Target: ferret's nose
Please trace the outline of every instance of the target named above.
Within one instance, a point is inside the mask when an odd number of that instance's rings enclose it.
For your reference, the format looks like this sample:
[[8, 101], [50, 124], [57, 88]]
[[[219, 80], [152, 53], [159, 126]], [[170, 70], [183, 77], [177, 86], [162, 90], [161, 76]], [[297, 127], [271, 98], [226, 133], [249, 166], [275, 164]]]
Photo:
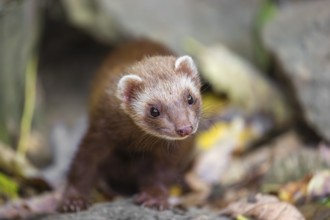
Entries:
[[177, 134], [178, 134], [182, 137], [186, 136], [191, 134], [193, 130], [193, 127], [191, 126], [185, 126], [176, 130]]

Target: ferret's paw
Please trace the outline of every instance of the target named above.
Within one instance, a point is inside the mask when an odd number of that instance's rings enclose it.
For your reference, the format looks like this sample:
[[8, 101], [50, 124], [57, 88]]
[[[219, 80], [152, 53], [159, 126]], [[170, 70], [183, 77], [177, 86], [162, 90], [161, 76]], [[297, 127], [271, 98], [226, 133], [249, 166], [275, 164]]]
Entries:
[[166, 196], [156, 196], [156, 197], [144, 192], [141, 193], [135, 196], [134, 201], [137, 204], [146, 207], [150, 208], [154, 208], [163, 211], [161, 210], [169, 209], [170, 207], [168, 201], [168, 197]]
[[73, 197], [68, 197], [63, 200], [58, 207], [58, 209], [57, 210], [62, 213], [79, 212], [87, 209], [90, 205], [85, 198], [77, 196]]

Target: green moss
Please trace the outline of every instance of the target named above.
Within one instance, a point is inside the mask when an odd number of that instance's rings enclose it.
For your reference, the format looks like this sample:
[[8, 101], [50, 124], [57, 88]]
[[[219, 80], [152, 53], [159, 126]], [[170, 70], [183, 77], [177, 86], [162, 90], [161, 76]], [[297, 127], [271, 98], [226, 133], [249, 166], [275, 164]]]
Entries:
[[255, 30], [256, 50], [255, 48], [256, 57], [257, 61], [263, 70], [267, 70], [269, 66], [269, 56], [263, 45], [261, 38], [261, 34], [262, 30], [266, 23], [270, 21], [277, 13], [278, 8], [274, 1], [270, 0], [264, 0], [260, 10], [257, 16], [255, 24]]
[[4, 174], [0, 172], [0, 194], [5, 195], [3, 196], [10, 198], [8, 199], [13, 199], [18, 197], [18, 190], [19, 188], [17, 183], [13, 180]]

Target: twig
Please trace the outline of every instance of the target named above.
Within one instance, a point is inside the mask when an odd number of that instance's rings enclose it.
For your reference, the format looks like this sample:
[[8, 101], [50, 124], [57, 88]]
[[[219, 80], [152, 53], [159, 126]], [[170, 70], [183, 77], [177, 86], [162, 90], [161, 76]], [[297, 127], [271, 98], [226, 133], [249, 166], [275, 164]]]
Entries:
[[36, 96], [36, 92], [37, 70], [37, 57], [35, 56], [34, 55], [28, 63], [26, 73], [25, 96], [25, 100], [23, 114], [21, 122], [20, 137], [18, 145], [17, 152], [20, 156], [25, 157], [28, 145], [28, 141], [30, 133], [31, 125], [33, 117], [33, 113], [35, 108]]
[[27, 161], [25, 157], [23, 157], [20, 155], [16, 154], [14, 150], [13, 151], [11, 147], [6, 146], [0, 142], [0, 167], [8, 172], [12, 173], [20, 177], [26, 178], [31, 177], [38, 176], [39, 172], [38, 170]]

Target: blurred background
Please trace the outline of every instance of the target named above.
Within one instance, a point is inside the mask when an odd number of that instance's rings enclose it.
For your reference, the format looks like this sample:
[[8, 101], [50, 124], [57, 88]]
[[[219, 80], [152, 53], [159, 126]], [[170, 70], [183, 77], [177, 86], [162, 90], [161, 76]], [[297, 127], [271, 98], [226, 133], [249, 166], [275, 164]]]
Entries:
[[[47, 211], [28, 202], [28, 198], [40, 196], [43, 192], [60, 189], [65, 182], [65, 175], [78, 143], [86, 128], [89, 87], [95, 73], [105, 57], [117, 44], [141, 38], [148, 38], [162, 43], [180, 55], [189, 54], [194, 58], [204, 83], [203, 90], [203, 118], [197, 140], [198, 153], [195, 167], [187, 177], [196, 193], [182, 200], [186, 206], [209, 205], [220, 209], [252, 193], [273, 193], [279, 200], [295, 204], [307, 219], [315, 219], [320, 215], [330, 217], [329, 205], [330, 183], [329, 159], [330, 119], [328, 112], [330, 108], [330, 0], [324, 0], [173, 0], [124, 0], [118, 1], [98, 0], [0, 0], [0, 205], [7, 204], [0, 209], [0, 213], [7, 213], [12, 201], [24, 201], [28, 208], [27, 214], [16, 212], [14, 216], [27, 216], [31, 214], [55, 211], [51, 208]], [[233, 216], [243, 214], [230, 211]]]

